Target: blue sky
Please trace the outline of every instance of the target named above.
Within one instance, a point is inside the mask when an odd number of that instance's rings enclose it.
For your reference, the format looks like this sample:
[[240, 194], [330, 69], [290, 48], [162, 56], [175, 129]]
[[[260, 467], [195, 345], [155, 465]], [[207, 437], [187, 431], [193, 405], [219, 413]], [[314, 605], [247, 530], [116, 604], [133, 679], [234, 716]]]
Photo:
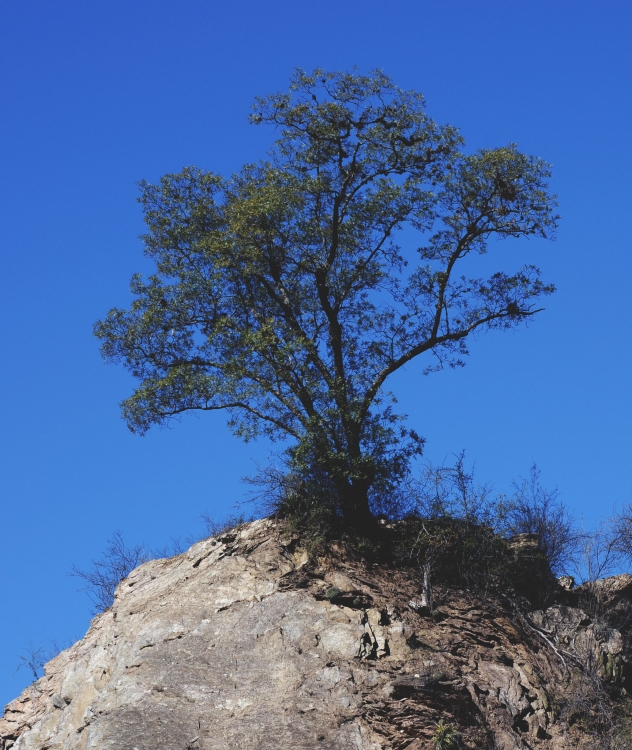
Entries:
[[492, 246], [489, 261], [535, 262], [560, 289], [526, 330], [485, 335], [473, 343], [467, 368], [424, 378], [414, 364], [392, 384], [411, 425], [427, 438], [427, 457], [437, 461], [464, 448], [481, 476], [502, 488], [537, 461], [545, 484], [559, 486], [564, 501], [591, 524], [617, 504], [632, 501], [630, 351], [632, 254], [629, 225], [632, 190], [630, 3], [541, 0], [522, 2], [323, 0], [318, 3], [111, 0], [107, 3], [5, 1], [0, 12], [0, 134], [0, 299], [1, 527], [0, 704], [9, 701], [29, 680], [25, 670], [13, 675], [22, 647], [81, 638], [89, 622], [89, 602], [67, 570], [90, 563], [116, 528], [130, 541], [162, 546], [169, 538], [202, 532], [201, 513], [226, 515], [244, 495], [241, 478], [267, 459], [268, 445], [242, 444], [228, 432], [220, 415], [186, 418], [177, 426], [138, 438], [128, 433], [116, 406], [133, 385], [124, 370], [102, 363], [90, 327], [113, 306], [129, 304], [128, 282], [133, 272], [149, 270], [137, 236], [143, 231], [136, 184], [190, 164], [226, 174], [264, 156], [274, 134], [246, 123], [253, 97], [285, 89], [293, 68], [384, 69], [400, 86], [424, 91], [431, 117], [458, 126], [471, 149], [517, 142], [522, 150], [552, 162], [562, 218], [557, 241]]

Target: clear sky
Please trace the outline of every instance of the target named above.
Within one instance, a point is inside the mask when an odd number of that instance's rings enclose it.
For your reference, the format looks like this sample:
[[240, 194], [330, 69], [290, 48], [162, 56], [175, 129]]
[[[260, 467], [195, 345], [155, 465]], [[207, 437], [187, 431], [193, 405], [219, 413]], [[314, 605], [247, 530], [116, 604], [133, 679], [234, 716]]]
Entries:
[[91, 325], [111, 307], [129, 304], [128, 281], [134, 271], [148, 271], [138, 236], [143, 230], [136, 183], [191, 164], [225, 174], [264, 156], [274, 134], [246, 123], [253, 97], [285, 89], [293, 68], [384, 69], [400, 86], [424, 91], [431, 117], [458, 126], [472, 149], [517, 142], [522, 150], [552, 161], [562, 220], [557, 240], [492, 245], [490, 258], [536, 263], [560, 289], [526, 330], [485, 335], [473, 343], [467, 368], [424, 377], [414, 364], [393, 384], [412, 426], [427, 438], [427, 456], [437, 461], [464, 448], [481, 476], [502, 488], [537, 461], [546, 484], [559, 486], [563, 500], [590, 523], [632, 497], [630, 369], [630, 339], [632, 262], [630, 232], [632, 152], [632, 6], [627, 2], [467, 0], [344, 0], [298, 1], [114, 0], [107, 2], [5, 0], [0, 11], [0, 218], [0, 355], [1, 470], [0, 475], [0, 704], [14, 697], [29, 680], [25, 670], [13, 675], [22, 647], [81, 638], [89, 622], [89, 602], [67, 573], [73, 564], [86, 567], [116, 528], [129, 540], [156, 546], [202, 530], [199, 515], [230, 513], [246, 489], [239, 480], [267, 458], [266, 444], [243, 445], [229, 433], [220, 414], [186, 418], [172, 430], [155, 430], [143, 439], [128, 433], [116, 404], [131, 392], [131, 380], [121, 368], [102, 364]]

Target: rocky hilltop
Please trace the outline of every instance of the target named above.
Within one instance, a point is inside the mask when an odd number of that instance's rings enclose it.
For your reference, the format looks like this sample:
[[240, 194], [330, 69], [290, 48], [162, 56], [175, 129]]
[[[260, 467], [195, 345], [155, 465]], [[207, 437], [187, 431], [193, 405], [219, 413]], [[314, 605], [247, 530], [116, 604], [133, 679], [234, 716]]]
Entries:
[[[193, 545], [184, 555], [144, 563], [120, 584], [113, 607], [94, 619], [85, 637], [48, 663], [44, 676], [8, 705], [0, 725], [0, 750], [291, 750], [319, 748], [335, 750], [431, 750], [440, 719], [458, 729], [460, 748], [537, 749], [562, 750], [592, 745], [578, 711], [578, 677], [594, 667], [605, 688], [587, 700], [610, 700], [608, 690], [622, 690], [628, 663], [626, 638], [618, 629], [603, 626], [578, 606], [577, 593], [560, 591], [560, 603], [543, 611], [522, 612], [506, 600], [452, 590], [440, 592], [434, 617], [418, 605], [421, 584], [414, 572], [369, 564], [340, 555], [310, 560], [273, 520], [265, 519]], [[601, 583], [615, 607], [628, 596], [632, 581], [629, 575]]]

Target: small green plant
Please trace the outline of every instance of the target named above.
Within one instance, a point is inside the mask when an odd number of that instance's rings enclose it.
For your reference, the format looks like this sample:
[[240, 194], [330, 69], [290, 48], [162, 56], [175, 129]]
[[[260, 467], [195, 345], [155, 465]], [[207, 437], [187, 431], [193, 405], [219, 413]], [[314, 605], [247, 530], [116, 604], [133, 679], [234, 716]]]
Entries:
[[435, 750], [452, 750], [458, 747], [460, 736], [455, 726], [451, 724], [447, 724], [441, 719], [436, 726], [432, 739]]
[[331, 587], [326, 590], [325, 594], [326, 598], [330, 600], [332, 600], [339, 596], [343, 593], [340, 589], [334, 586]]

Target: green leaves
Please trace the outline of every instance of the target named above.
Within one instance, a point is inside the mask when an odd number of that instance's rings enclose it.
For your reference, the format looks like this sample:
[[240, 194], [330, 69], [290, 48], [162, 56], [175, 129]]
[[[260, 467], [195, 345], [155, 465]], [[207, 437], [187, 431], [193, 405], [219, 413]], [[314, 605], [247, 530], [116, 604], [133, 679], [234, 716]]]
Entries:
[[[132, 430], [142, 433], [189, 410], [228, 410], [230, 427], [245, 440], [262, 433], [273, 438], [292, 437], [302, 448], [294, 456], [309, 455], [334, 482], [343, 506], [345, 493], [368, 495], [386, 487], [387, 463], [398, 477], [421, 444], [400, 431], [395, 417], [379, 396], [387, 377], [420, 355], [434, 355], [426, 370], [462, 364], [466, 339], [476, 330], [514, 327], [537, 311], [536, 300], [554, 289], [541, 281], [538, 268], [526, 265], [515, 273], [497, 272], [487, 279], [470, 278], [459, 271], [465, 258], [487, 251], [491, 237], [551, 236], [557, 220], [554, 199], [547, 193], [548, 166], [541, 160], [521, 154], [514, 145], [467, 155], [457, 129], [438, 125], [427, 116], [422, 95], [397, 88], [385, 74], [329, 73], [319, 69], [310, 74], [297, 70], [288, 92], [257, 100], [251, 122], [276, 126], [280, 135], [268, 162], [248, 165], [229, 179], [192, 167], [163, 177], [156, 186], [142, 181], [140, 199], [148, 229], [143, 238], [147, 255], [156, 262], [156, 273], [148, 279], [132, 278], [133, 302], [129, 310], [113, 310], [94, 327], [105, 359], [123, 363], [141, 383], [135, 393], [123, 403], [123, 414]], [[402, 230], [418, 232], [422, 246], [416, 256], [396, 242]]]
[[458, 748], [459, 744], [460, 736], [455, 726], [451, 724], [446, 724], [442, 718], [437, 724], [431, 740], [435, 749], [436, 750], [450, 750]]

